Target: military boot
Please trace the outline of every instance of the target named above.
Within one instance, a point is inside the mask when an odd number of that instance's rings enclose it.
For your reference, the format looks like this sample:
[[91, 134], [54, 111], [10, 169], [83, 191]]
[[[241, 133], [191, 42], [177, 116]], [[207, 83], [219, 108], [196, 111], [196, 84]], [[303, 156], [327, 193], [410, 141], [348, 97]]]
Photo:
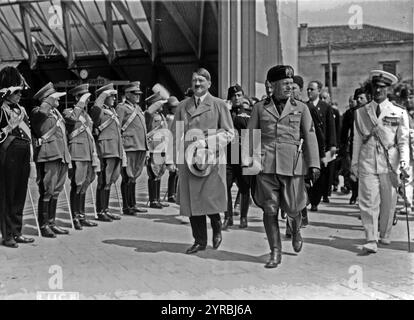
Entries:
[[85, 209], [86, 194], [85, 193], [81, 193], [79, 196], [79, 202], [80, 200], [79, 207], [80, 207], [79, 212], [79, 220], [82, 226], [89, 227], [94, 227], [98, 225], [98, 224], [94, 222], [89, 220], [86, 218]]
[[265, 268], [274, 268], [281, 263], [281, 256], [282, 246], [279, 227], [277, 214], [273, 213], [263, 213], [263, 220], [266, 233], [269, 245], [271, 251], [270, 254], [269, 259], [265, 265]]
[[105, 190], [97, 188], [96, 193], [96, 201], [97, 219], [100, 221], [108, 222], [112, 222], [112, 219], [108, 216], [107, 215], [105, 211], [105, 206], [104, 208], [106, 201], [105, 194]]
[[49, 226], [52, 231], [56, 234], [61, 235], [65, 234], [69, 234], [69, 231], [64, 229], [57, 226], [55, 221], [56, 219], [56, 215], [57, 205], [58, 199], [55, 198], [51, 198], [49, 202]]
[[115, 214], [109, 212], [109, 207], [110, 193], [110, 189], [104, 189], [105, 208], [104, 210], [107, 216], [113, 220], [120, 220], [121, 218], [121, 217]]
[[[75, 193], [71, 190], [71, 210], [73, 223], [75, 230], [81, 230], [83, 229], [81, 224], [79, 220], [80, 212], [80, 195]], [[72, 195], [72, 192], [73, 193], [75, 194]]]
[[129, 215], [130, 214], [130, 209], [129, 207], [131, 200], [130, 200], [129, 183], [123, 180], [122, 178], [121, 186], [122, 204], [122, 208], [123, 214]]
[[40, 232], [43, 237], [54, 238], [56, 237], [55, 233], [51, 230], [48, 223], [49, 223], [49, 201], [44, 201], [41, 199], [39, 199], [38, 210], [38, 221], [40, 228]]
[[248, 227], [247, 216], [249, 208], [250, 196], [249, 194], [241, 194], [240, 207], [240, 223], [239, 228], [246, 228]]
[[292, 245], [295, 252], [300, 252], [302, 248], [303, 244], [303, 240], [300, 232], [302, 216], [300, 212], [293, 218], [288, 215], [289, 226], [291, 230], [292, 234]]
[[152, 208], [158, 209], [162, 209], [164, 207], [159, 203], [157, 201], [157, 196], [156, 187], [157, 189], [156, 181], [155, 181], [152, 179], [148, 179], [148, 190], [150, 206]]
[[135, 192], [136, 188], [136, 183], [133, 182], [129, 184], [129, 197], [130, 201], [129, 205], [130, 211], [134, 212], [135, 213], [144, 213], [148, 212], [146, 209], [138, 207], [136, 201], [136, 196]]

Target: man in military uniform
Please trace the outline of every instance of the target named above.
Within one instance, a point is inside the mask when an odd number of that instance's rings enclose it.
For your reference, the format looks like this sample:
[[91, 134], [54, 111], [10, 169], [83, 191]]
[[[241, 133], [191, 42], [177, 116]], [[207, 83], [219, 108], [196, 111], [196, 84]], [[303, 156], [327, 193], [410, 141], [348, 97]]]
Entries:
[[144, 213], [148, 211], [142, 208], [138, 208], [136, 204], [136, 181], [141, 174], [144, 166], [148, 148], [147, 141], [147, 134], [144, 114], [139, 104], [141, 93], [139, 80], [125, 85], [124, 91], [126, 100], [117, 105], [116, 110], [120, 120], [123, 145], [127, 159], [127, 166], [121, 169], [122, 178], [121, 189], [123, 204], [123, 213], [129, 215], [134, 215], [137, 213]]
[[98, 225], [94, 222], [90, 221], [86, 219], [85, 210], [85, 206], [86, 192], [89, 186], [95, 178], [95, 171], [99, 171], [99, 161], [96, 150], [94, 138], [92, 134], [93, 126], [92, 120], [86, 110], [90, 95], [88, 84], [82, 84], [68, 91], [75, 99], [75, 104], [73, 108], [68, 108], [63, 111], [63, 116], [65, 120], [68, 133], [69, 150], [72, 162], [72, 170], [70, 170], [71, 187], [70, 198], [72, 215], [74, 226], [76, 230], [82, 230], [82, 226], [93, 227]]
[[367, 243], [363, 246], [363, 250], [369, 253], [377, 253], [378, 230], [379, 223], [379, 243], [386, 245], [390, 244], [390, 238], [395, 207], [397, 199], [398, 177], [399, 171], [408, 169], [409, 159], [409, 123], [407, 111], [392, 104], [387, 98], [387, 88], [397, 82], [397, 77], [382, 70], [373, 70], [369, 73], [372, 86], [372, 101], [355, 112], [354, 129], [353, 154], [351, 169], [355, 176], [359, 178], [359, 205], [362, 223], [364, 227]]
[[[323, 132], [325, 151], [330, 153], [330, 157], [334, 156], [336, 152], [336, 135], [335, 124], [332, 107], [320, 99], [320, 96], [322, 88], [322, 83], [317, 80], [309, 82], [307, 90], [309, 100], [307, 104], [310, 109], [315, 109], [315, 111], [318, 114]], [[329, 202], [327, 196], [330, 186], [330, 182], [329, 182], [331, 162], [325, 162], [326, 157], [324, 156], [322, 160], [321, 174], [317, 182], [311, 187], [309, 195], [311, 204], [311, 211], [317, 211], [320, 202], [323, 195], [325, 197], [324, 201]]]
[[249, 176], [242, 176], [242, 170], [240, 156], [241, 130], [246, 128], [250, 117], [244, 110], [243, 105], [244, 93], [240, 85], [236, 84], [228, 89], [227, 100], [230, 100], [232, 104], [231, 112], [233, 123], [235, 129], [235, 137], [227, 147], [227, 158], [226, 175], [228, 204], [222, 228], [224, 230], [233, 225], [233, 206], [231, 189], [234, 182], [235, 182], [240, 192], [240, 228], [248, 228], [247, 215], [249, 207], [250, 193]]
[[[279, 207], [286, 212], [290, 228], [292, 232], [292, 245], [295, 252], [301, 252], [303, 241], [300, 233], [301, 219], [301, 211], [306, 205], [306, 194], [304, 182], [304, 176], [309, 170], [313, 181], [317, 180], [319, 173], [319, 158], [317, 142], [311, 117], [308, 107], [303, 103], [292, 98], [293, 68], [289, 66], [278, 65], [270, 69], [267, 74], [267, 79], [272, 87], [272, 96], [258, 103], [254, 106], [248, 126], [248, 130], [261, 129], [261, 149], [253, 147], [252, 143], [248, 146], [243, 142], [242, 158], [243, 166], [252, 167], [246, 169], [244, 173], [257, 174], [255, 185], [252, 191], [254, 201], [263, 211], [263, 221], [271, 252], [265, 268], [273, 268], [281, 263], [282, 246], [278, 221], [278, 213]], [[252, 152], [254, 157], [248, 157]]]
[[55, 222], [58, 197], [64, 186], [68, 169], [71, 164], [71, 160], [67, 142], [65, 122], [62, 116], [58, 110], [59, 102], [59, 98], [67, 94], [64, 92], [56, 92], [53, 84], [49, 82], [34, 95], [33, 99], [40, 101], [40, 106], [33, 109], [30, 116], [33, 133], [36, 142], [35, 159], [37, 167], [37, 180], [39, 188], [39, 199], [38, 216], [39, 224], [42, 236], [53, 238], [58, 234], [68, 234], [68, 231], [57, 226]]
[[22, 91], [25, 87], [23, 78], [19, 72], [15, 67], [7, 66], [0, 70], [0, 227], [3, 239], [3, 244], [8, 247], [17, 248], [19, 243], [30, 243], [34, 242], [34, 238], [29, 238], [22, 235], [23, 218], [23, 214], [30, 172], [34, 173], [32, 169], [33, 165], [32, 139], [29, 124], [29, 120], [25, 110], [19, 103], [22, 95]]
[[111, 185], [117, 181], [120, 175], [121, 168], [121, 164], [125, 165], [125, 155], [122, 144], [121, 131], [121, 125], [117, 114], [114, 108], [115, 101], [117, 92], [114, 88], [112, 82], [97, 89], [96, 94], [97, 98], [90, 110], [90, 115], [94, 124], [98, 156], [100, 160], [101, 171], [98, 174], [98, 182], [96, 192], [96, 209], [98, 213], [98, 220], [108, 222], [121, 219], [118, 215], [109, 212], [109, 202]]

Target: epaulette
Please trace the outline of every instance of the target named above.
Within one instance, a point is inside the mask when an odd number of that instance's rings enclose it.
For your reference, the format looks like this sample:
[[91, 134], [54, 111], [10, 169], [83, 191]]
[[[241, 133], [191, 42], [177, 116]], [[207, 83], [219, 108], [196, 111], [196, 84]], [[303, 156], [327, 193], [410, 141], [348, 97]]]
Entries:
[[406, 110], [406, 107], [402, 105], [396, 103], [392, 103], [393, 105], [400, 108], [404, 110]]
[[296, 101], [292, 96], [290, 99], [290, 104], [294, 106], [298, 105], [297, 104]]

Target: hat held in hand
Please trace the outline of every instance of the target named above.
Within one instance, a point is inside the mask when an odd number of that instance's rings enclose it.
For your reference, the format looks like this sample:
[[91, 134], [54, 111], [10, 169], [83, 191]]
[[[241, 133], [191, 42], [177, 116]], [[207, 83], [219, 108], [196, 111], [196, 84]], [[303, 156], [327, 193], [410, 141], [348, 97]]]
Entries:
[[160, 100], [167, 100], [170, 96], [170, 95], [168, 91], [165, 87], [158, 83], [152, 87], [153, 94], [145, 99], [146, 102], [150, 104], [154, 103]]
[[211, 172], [215, 163], [215, 154], [212, 150], [205, 147], [200, 147], [196, 140], [189, 145], [185, 152], [185, 157], [188, 168], [191, 173], [196, 176], [200, 177], [204, 177], [208, 176]]

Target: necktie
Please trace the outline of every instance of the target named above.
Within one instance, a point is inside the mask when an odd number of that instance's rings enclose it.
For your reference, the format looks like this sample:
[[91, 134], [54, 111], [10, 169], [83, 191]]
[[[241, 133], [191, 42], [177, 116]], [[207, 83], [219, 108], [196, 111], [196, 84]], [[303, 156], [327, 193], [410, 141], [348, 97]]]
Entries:
[[376, 115], [378, 118], [381, 112], [380, 104], [378, 104], [376, 110]]
[[200, 105], [201, 101], [201, 99], [200, 98], [196, 98], [196, 108]]

